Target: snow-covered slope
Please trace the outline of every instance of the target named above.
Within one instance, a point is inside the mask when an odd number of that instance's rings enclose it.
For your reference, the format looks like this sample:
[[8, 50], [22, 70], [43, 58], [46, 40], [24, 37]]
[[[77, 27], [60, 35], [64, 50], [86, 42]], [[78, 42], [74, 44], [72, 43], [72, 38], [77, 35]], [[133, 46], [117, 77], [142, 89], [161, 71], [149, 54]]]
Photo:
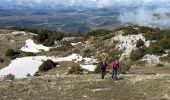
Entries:
[[77, 54], [73, 54], [71, 55], [70, 55], [66, 57], [52, 57], [42, 56], [38, 56], [28, 57], [18, 58], [12, 61], [10, 65], [5, 68], [1, 70], [0, 71], [0, 76], [3, 77], [4, 75], [8, 75], [9, 73], [14, 74], [16, 78], [25, 78], [28, 73], [31, 75], [33, 75], [37, 70], [38, 72], [38, 67], [41, 65], [44, 60], [50, 59], [54, 61], [54, 62], [69, 61], [79, 62], [80, 61], [84, 61], [84, 64], [79, 65], [81, 66], [81, 67], [90, 71], [94, 71], [94, 70], [96, 67], [97, 66], [92, 64], [97, 62], [97, 60], [96, 59], [90, 58], [84, 58], [81, 56]]
[[24, 42], [26, 42], [25, 46], [21, 48], [21, 51], [27, 52], [31, 52], [36, 53], [43, 51], [49, 51], [50, 49], [50, 47], [47, 47], [41, 44], [35, 44], [33, 40], [29, 39]]

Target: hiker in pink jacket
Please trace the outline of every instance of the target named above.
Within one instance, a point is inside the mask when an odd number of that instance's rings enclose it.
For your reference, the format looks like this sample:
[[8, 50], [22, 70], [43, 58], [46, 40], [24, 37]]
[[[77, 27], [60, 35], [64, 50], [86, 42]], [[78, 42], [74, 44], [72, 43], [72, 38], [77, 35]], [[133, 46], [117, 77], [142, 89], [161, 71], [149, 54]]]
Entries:
[[112, 79], [117, 79], [117, 70], [119, 66], [119, 62], [120, 61], [117, 60], [113, 61], [111, 65], [112, 65]]

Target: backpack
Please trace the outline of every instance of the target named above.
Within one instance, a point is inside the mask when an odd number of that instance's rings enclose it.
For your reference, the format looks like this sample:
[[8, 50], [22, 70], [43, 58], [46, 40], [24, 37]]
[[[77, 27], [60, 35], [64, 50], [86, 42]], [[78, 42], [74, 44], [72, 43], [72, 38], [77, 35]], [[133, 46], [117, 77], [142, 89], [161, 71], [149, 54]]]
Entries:
[[117, 69], [119, 67], [119, 63], [117, 62], [112, 62], [112, 67], [113, 69]]
[[100, 67], [101, 70], [106, 70], [106, 66], [108, 65], [105, 64], [101, 64]]

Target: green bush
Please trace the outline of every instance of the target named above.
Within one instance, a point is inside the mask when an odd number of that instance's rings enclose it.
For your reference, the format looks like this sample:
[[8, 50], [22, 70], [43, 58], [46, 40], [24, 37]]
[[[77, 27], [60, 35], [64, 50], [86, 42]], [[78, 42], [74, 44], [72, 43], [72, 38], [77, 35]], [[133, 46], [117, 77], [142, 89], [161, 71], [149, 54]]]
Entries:
[[89, 36], [102, 36], [108, 34], [112, 32], [111, 30], [103, 29], [97, 29], [95, 30], [91, 30], [91, 31], [86, 33], [88, 37]]
[[145, 42], [140, 39], [140, 40], [137, 41], [136, 46], [137, 48], [141, 47], [145, 45]]
[[111, 64], [113, 62], [111, 61], [118, 60], [120, 59], [120, 56], [119, 56], [122, 52], [121, 51], [113, 50], [113, 51], [108, 53], [108, 58], [107, 56], [105, 60], [107, 64]]
[[95, 67], [94, 73], [98, 74], [99, 72], [100, 74], [100, 66], [102, 62], [100, 62], [99, 64], [98, 62], [96, 69]]
[[130, 26], [122, 28], [124, 30], [124, 34], [122, 35], [130, 35], [128, 34], [134, 35], [139, 34], [138, 30], [134, 29], [134, 27], [133, 26]]
[[155, 32], [159, 32], [161, 30], [158, 28], [153, 28], [144, 26], [140, 26], [139, 28], [140, 32], [145, 33]]
[[144, 57], [147, 53], [147, 49], [145, 48], [140, 48], [136, 50], [133, 50], [130, 55], [130, 60], [132, 61], [136, 61]]
[[158, 44], [160, 43], [153, 43], [155, 44], [151, 44], [151, 45], [148, 49], [148, 53], [150, 54], [157, 55], [161, 55], [166, 53], [164, 48], [160, 45]]
[[48, 34], [46, 33], [39, 33], [36, 39], [41, 43], [43, 43], [47, 38], [48, 40]]
[[69, 69], [68, 74], [77, 74], [82, 75], [83, 73], [83, 69], [79, 66], [72, 66], [70, 70]]
[[143, 34], [147, 41], [148, 40], [159, 40], [163, 38], [163, 35], [161, 31], [155, 31], [157, 32], [152, 31], [152, 32], [145, 33]]
[[130, 69], [133, 64], [129, 61], [123, 61], [125, 62], [120, 62], [120, 65], [118, 69], [118, 73], [122, 74], [126, 74]]
[[49, 70], [50, 70], [56, 66], [56, 65], [53, 61], [48, 59], [48, 60], [43, 62], [42, 65], [39, 66], [39, 71], [45, 71], [45, 72]]
[[91, 57], [91, 56], [93, 52], [89, 49], [87, 49], [83, 51], [83, 57]]
[[54, 40], [52, 39], [48, 39], [44, 41], [43, 44], [44, 45], [49, 47], [53, 45], [54, 45]]
[[55, 41], [62, 40], [65, 35], [64, 33], [54, 32], [46, 30], [41, 30], [38, 34], [38, 36], [34, 39], [39, 40], [37, 41], [45, 45], [46, 46], [50, 46], [54, 45], [54, 41], [57, 40]]
[[161, 61], [170, 63], [170, 57], [166, 56], [168, 57], [161, 57], [159, 58]]
[[11, 57], [12, 57], [18, 54], [17, 52], [16, 52], [12, 49], [8, 49], [5, 54], [6, 56]]
[[160, 47], [161, 46], [164, 50], [165, 48], [165, 50], [170, 49], [170, 37], [169, 39], [165, 38], [161, 39], [158, 43]]

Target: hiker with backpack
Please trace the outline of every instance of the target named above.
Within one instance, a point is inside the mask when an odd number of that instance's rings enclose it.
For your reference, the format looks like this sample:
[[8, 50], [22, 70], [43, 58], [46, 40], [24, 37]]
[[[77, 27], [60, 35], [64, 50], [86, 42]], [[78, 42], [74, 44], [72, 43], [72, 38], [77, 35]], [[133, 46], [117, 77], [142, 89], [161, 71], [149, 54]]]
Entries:
[[106, 74], [106, 70], [107, 64], [103, 61], [102, 63], [101, 61], [100, 67], [101, 75], [101, 79], [104, 79], [104, 77]]
[[116, 81], [117, 77], [117, 70], [119, 66], [119, 60], [114, 60], [116, 61], [113, 61], [111, 65], [112, 65], [112, 79], [115, 79]]

